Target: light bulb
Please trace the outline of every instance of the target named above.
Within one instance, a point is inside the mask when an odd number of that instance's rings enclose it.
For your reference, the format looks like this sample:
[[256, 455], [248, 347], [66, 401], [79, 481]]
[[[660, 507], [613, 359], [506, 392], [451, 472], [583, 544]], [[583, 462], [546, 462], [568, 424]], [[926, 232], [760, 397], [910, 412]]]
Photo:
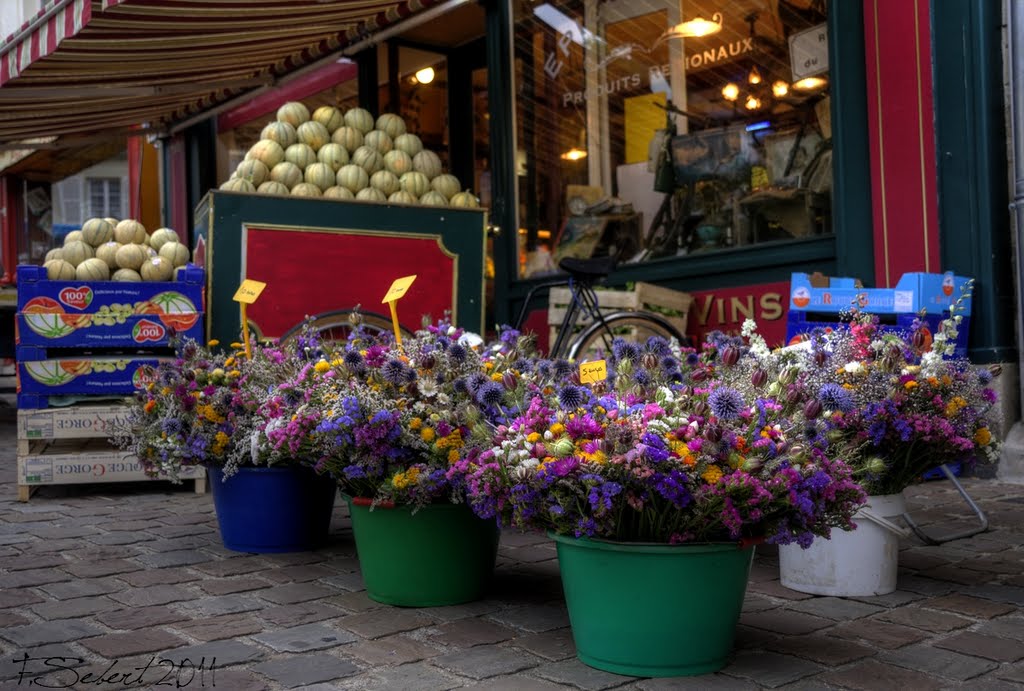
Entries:
[[724, 98], [729, 101], [736, 101], [739, 94], [739, 87], [734, 83], [729, 82], [723, 87], [721, 92], [723, 97]]
[[827, 83], [826, 79], [819, 77], [807, 77], [796, 82], [792, 85], [794, 89], [805, 91], [812, 91], [824, 87]]
[[761, 84], [762, 78], [756, 66], [753, 66], [749, 74], [748, 79], [750, 84], [754, 85]]
[[789, 85], [785, 82], [780, 80], [776, 80], [772, 85], [772, 91], [775, 97], [781, 98], [787, 95], [789, 90]]
[[762, 104], [760, 100], [756, 96], [752, 95], [748, 95], [744, 105], [746, 109], [751, 110], [755, 110], [760, 108]]
[[417, 81], [422, 84], [429, 84], [435, 79], [435, 72], [433, 67], [428, 66], [417, 71], [415, 74]]

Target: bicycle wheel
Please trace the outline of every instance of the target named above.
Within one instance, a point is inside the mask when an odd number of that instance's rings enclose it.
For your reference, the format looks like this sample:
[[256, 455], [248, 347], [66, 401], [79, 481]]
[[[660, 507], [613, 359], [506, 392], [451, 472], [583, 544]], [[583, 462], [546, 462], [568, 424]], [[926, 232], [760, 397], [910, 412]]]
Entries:
[[[359, 325], [369, 336], [384, 335], [393, 335], [393, 327], [390, 318], [371, 312], [348, 310], [336, 310], [316, 315], [295, 325], [279, 338], [279, 342], [283, 344], [299, 336], [307, 324], [315, 331], [320, 339], [334, 342], [345, 341], [356, 327], [353, 320], [355, 314], [360, 318]], [[411, 337], [412, 333], [404, 327], [399, 327], [403, 337]]]
[[685, 343], [685, 337], [664, 317], [650, 312], [636, 311], [634, 312], [615, 312], [604, 317], [602, 321], [594, 322], [576, 337], [568, 351], [568, 359], [579, 361], [592, 361], [606, 358], [611, 352], [612, 340], [619, 337], [635, 343], [643, 343], [652, 336], [658, 336], [670, 341], [675, 338], [679, 343]]

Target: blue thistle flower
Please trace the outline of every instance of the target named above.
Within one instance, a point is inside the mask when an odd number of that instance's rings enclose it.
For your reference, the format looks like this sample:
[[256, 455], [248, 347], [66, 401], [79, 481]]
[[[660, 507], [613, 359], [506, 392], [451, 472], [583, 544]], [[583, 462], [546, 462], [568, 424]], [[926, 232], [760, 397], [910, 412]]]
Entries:
[[737, 391], [728, 387], [720, 387], [711, 392], [708, 398], [708, 403], [713, 414], [718, 418], [722, 420], [730, 420], [738, 418], [745, 408], [744, 400], [741, 394]]
[[505, 390], [503, 385], [497, 382], [492, 381], [483, 385], [477, 390], [475, 395], [478, 402], [484, 405], [491, 406], [496, 406], [501, 403]]
[[652, 353], [659, 357], [663, 357], [671, 354], [671, 349], [666, 339], [660, 336], [652, 336], [647, 339], [646, 346], [647, 351]]
[[364, 360], [362, 355], [358, 351], [350, 350], [344, 354], [343, 361], [346, 366], [350, 368], [356, 368], [363, 364]]
[[572, 385], [565, 385], [558, 393], [559, 404], [565, 409], [572, 410], [576, 409], [583, 405], [585, 398], [583, 390], [579, 387]]
[[564, 379], [570, 376], [573, 370], [572, 366], [565, 360], [560, 360], [553, 361], [552, 368], [552, 374], [557, 379]]
[[642, 387], [649, 386], [652, 382], [652, 378], [648, 371], [642, 368], [638, 368], [634, 373], [633, 378], [636, 384]]
[[406, 369], [404, 365], [400, 360], [392, 358], [385, 363], [381, 369], [381, 374], [386, 381], [394, 385], [400, 385], [406, 381]]
[[467, 350], [462, 344], [454, 343], [449, 347], [448, 352], [452, 359], [459, 363], [464, 362], [467, 356]]
[[826, 383], [820, 388], [818, 396], [825, 409], [842, 412], [848, 412], [854, 408], [854, 402], [852, 396], [846, 389], [839, 385], [834, 383]]

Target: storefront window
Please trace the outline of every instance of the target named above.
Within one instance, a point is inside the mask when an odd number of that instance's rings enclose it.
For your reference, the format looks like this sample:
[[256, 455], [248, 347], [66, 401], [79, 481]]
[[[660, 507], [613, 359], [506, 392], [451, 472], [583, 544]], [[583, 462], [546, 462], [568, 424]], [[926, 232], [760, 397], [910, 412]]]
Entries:
[[561, 258], [616, 255], [621, 263], [639, 263], [718, 252], [765, 243], [784, 242], [831, 233], [831, 129], [825, 0], [751, 0], [715, 3], [708, 0], [555, 0], [515, 3], [515, 62], [520, 276], [552, 272]]

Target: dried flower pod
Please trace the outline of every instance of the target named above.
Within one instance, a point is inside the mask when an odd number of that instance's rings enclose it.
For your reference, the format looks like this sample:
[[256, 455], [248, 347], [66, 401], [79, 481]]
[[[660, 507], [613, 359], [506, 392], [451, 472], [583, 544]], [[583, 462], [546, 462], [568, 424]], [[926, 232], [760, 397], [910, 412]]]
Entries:
[[785, 397], [786, 403], [789, 405], [796, 405], [803, 399], [803, 392], [799, 389], [795, 387], [790, 387], [787, 391]]
[[915, 349], [919, 350], [923, 348], [927, 342], [927, 336], [922, 328], [920, 328], [915, 330], [912, 336], [912, 344]]
[[753, 386], [760, 389], [766, 385], [769, 377], [767, 372], [759, 368], [753, 371], [751, 375], [751, 381]]
[[821, 401], [815, 398], [812, 398], [805, 403], [803, 411], [806, 418], [811, 419], [815, 419], [822, 413], [823, 407]]
[[819, 367], [823, 367], [827, 363], [829, 358], [829, 354], [823, 350], [816, 350], [813, 357], [815, 365]]
[[433, 355], [427, 354], [420, 359], [420, 365], [423, 369], [427, 370], [431, 370], [436, 365], [436, 361]]
[[710, 411], [709, 407], [705, 401], [697, 401], [693, 407], [693, 413], [698, 416], [702, 417], [706, 417]]
[[687, 385], [680, 388], [678, 392], [681, 397], [688, 397], [693, 395], [693, 388]]
[[507, 371], [502, 374], [502, 382], [505, 388], [509, 390], [514, 390], [517, 385], [517, 377], [511, 372]]
[[779, 374], [778, 381], [782, 384], [786, 385], [793, 384], [796, 380], [799, 374], [799, 368], [792, 366], [786, 368]]
[[697, 382], [702, 381], [708, 378], [708, 371], [701, 369], [697, 369], [690, 373], [690, 379]]
[[570, 439], [562, 438], [553, 445], [552, 450], [555, 456], [561, 458], [571, 455], [575, 450], [575, 445]]
[[650, 371], [658, 367], [658, 360], [657, 356], [652, 353], [648, 353], [643, 356], [642, 361], [643, 366]]
[[704, 431], [704, 436], [709, 442], [716, 443], [720, 441], [722, 437], [722, 429], [717, 425], [708, 425]]
[[729, 345], [721, 352], [721, 359], [723, 363], [728, 366], [733, 366], [737, 364], [740, 358], [741, 353], [739, 348], [733, 345]]

